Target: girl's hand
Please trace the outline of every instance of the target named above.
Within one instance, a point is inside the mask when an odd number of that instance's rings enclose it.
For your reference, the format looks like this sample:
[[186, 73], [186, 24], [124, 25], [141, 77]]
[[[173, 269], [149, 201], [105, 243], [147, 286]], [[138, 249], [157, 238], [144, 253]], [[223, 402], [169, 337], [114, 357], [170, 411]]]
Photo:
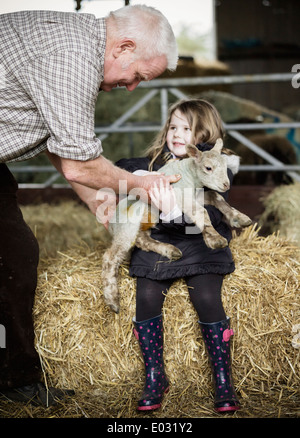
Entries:
[[177, 204], [175, 193], [173, 187], [166, 182], [160, 179], [159, 184], [155, 183], [150, 189], [149, 194], [151, 201], [157, 209], [159, 209], [164, 215], [168, 215], [174, 209]]
[[136, 194], [139, 195], [140, 199], [146, 202], [151, 201], [150, 192], [154, 187], [155, 185], [160, 187], [161, 183], [167, 186], [180, 180], [182, 175], [166, 175], [156, 172], [148, 172], [143, 176], [133, 175], [136, 179], [134, 185], [129, 186], [130, 190], [136, 190]]

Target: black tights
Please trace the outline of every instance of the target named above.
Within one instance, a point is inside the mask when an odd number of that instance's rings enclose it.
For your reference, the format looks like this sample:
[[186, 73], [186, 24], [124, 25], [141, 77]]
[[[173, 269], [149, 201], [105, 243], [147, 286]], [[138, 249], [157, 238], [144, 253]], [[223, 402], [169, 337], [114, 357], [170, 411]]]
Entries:
[[[185, 278], [191, 301], [197, 311], [200, 321], [204, 323], [210, 323], [220, 321], [226, 319], [226, 315], [223, 306], [221, 296], [221, 292], [223, 280], [223, 275], [213, 274], [205, 274], [203, 275], [197, 275]], [[143, 321], [155, 317], [161, 313], [165, 297], [174, 280], [152, 280], [145, 278], [137, 277], [136, 305], [136, 321]]]

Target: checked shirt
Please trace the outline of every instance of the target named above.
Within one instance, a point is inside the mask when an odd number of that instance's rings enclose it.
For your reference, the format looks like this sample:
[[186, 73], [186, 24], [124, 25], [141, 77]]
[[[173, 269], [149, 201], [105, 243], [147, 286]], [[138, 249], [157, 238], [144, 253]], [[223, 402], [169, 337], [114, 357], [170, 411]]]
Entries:
[[0, 15], [0, 162], [20, 161], [31, 158], [47, 148], [50, 152], [64, 158], [83, 161], [97, 158], [102, 152], [101, 142], [94, 134], [94, 113], [96, 100], [103, 77], [106, 40], [106, 28], [105, 19], [96, 19], [93, 15], [47, 11], [23, 11], [14, 13]]

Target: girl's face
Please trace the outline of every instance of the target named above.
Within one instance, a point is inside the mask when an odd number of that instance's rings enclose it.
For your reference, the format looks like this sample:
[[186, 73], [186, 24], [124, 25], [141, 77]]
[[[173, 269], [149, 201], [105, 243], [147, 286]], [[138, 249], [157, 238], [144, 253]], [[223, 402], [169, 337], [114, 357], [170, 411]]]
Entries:
[[171, 117], [170, 123], [166, 138], [168, 148], [175, 156], [181, 158], [187, 155], [185, 145], [191, 143], [192, 139], [192, 133], [188, 122], [185, 116], [178, 110], [175, 110]]

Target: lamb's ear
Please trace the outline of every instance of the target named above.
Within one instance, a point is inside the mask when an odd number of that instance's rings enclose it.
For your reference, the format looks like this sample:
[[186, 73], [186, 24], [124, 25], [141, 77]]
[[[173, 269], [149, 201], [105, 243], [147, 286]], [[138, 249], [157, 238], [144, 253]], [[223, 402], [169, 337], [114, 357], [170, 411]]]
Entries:
[[221, 153], [223, 146], [223, 140], [220, 138], [218, 138], [213, 148], [211, 149], [214, 150], [216, 152], [217, 152]]
[[195, 146], [191, 144], [187, 144], [186, 147], [187, 155], [196, 159], [201, 157], [200, 156], [202, 155], [202, 152], [198, 150], [199, 149]]

